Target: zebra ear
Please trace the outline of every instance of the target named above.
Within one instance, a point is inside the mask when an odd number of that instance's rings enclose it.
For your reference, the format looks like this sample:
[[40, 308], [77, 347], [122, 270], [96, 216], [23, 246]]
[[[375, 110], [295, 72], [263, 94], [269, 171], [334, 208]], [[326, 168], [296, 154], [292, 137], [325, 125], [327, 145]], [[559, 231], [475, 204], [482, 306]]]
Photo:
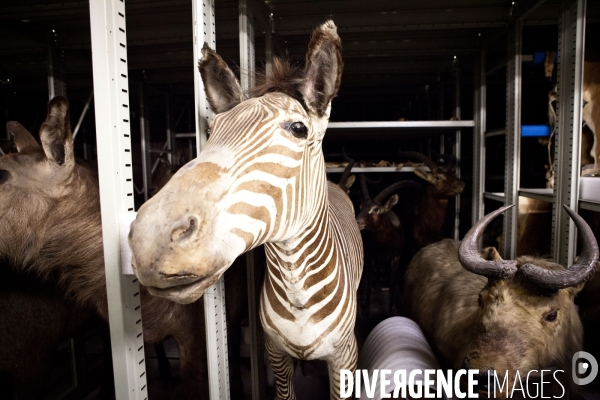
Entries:
[[203, 56], [199, 63], [199, 69], [204, 86], [206, 95], [212, 111], [218, 114], [230, 110], [243, 100], [243, 91], [239, 83], [234, 74], [220, 56], [205, 43], [202, 49]]
[[306, 104], [310, 111], [322, 117], [327, 113], [331, 101], [336, 95], [340, 85], [343, 63], [341, 55], [341, 40], [337, 33], [337, 28], [333, 22], [329, 20], [314, 30], [311, 39], [308, 52], [306, 56], [306, 66], [304, 72], [304, 84], [302, 88], [303, 97]]

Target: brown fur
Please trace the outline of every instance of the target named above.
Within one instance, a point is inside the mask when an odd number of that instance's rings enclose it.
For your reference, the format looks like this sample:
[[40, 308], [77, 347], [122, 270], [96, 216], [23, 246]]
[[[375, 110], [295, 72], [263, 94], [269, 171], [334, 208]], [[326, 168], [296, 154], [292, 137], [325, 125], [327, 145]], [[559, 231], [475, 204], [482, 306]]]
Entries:
[[[410, 315], [421, 327], [432, 345], [444, 367], [459, 369], [467, 363], [469, 368], [485, 371], [495, 370], [502, 375], [509, 370], [509, 388], [513, 385], [516, 370], [523, 371], [547, 369], [566, 371], [557, 375], [568, 392], [576, 391], [571, 379], [571, 359], [574, 353], [582, 349], [583, 341], [582, 327], [573, 299], [579, 288], [560, 289], [554, 296], [545, 295], [522, 280], [518, 272], [513, 278], [497, 281], [489, 281], [464, 269], [458, 259], [459, 241], [444, 240], [424, 248], [415, 255], [407, 270], [404, 295]], [[532, 263], [546, 269], [557, 270], [564, 267], [546, 260], [530, 257], [518, 257], [518, 267], [527, 263]], [[480, 254], [487, 259], [501, 259], [494, 249], [486, 249]], [[553, 310], [558, 310], [557, 320], [550, 322], [544, 318]]]
[[[83, 326], [89, 326], [97, 316], [90, 308], [76, 306], [71, 300], [65, 300], [63, 295], [57, 291], [53, 281], [42, 282], [30, 277], [16, 275], [4, 265], [0, 265], [0, 397], [7, 400], [16, 399], [41, 399], [48, 390], [48, 380], [56, 349], [61, 341], [71, 336]], [[79, 387], [84, 384], [85, 376], [80, 376]], [[111, 384], [109, 375], [107, 383]]]
[[368, 193], [363, 193], [363, 199], [360, 205], [360, 210], [356, 218], [363, 240], [365, 263], [363, 271], [363, 279], [366, 284], [366, 297], [363, 307], [363, 313], [369, 317], [371, 288], [373, 282], [381, 272], [382, 267], [386, 265], [390, 266], [389, 276], [390, 294], [389, 312], [391, 316], [397, 313], [394, 303], [400, 259], [404, 245], [404, 230], [397, 215], [392, 211], [392, 207], [398, 203], [399, 196], [395, 194], [385, 202], [372, 200]]
[[[587, 281], [581, 291], [577, 296], [576, 301], [579, 306], [579, 314], [584, 327], [584, 350], [592, 354], [598, 360], [600, 360], [600, 344], [599, 340], [600, 336], [600, 262], [596, 267], [595, 273], [590, 280]], [[592, 383], [596, 389], [600, 389], [600, 379], [595, 379]]]
[[415, 207], [415, 221], [413, 229], [413, 233], [415, 244], [415, 248], [411, 254], [429, 244], [442, 240], [443, 236], [443, 229], [449, 198], [454, 197], [462, 193], [465, 185], [463, 181], [457, 177], [454, 169], [449, 166], [439, 166], [433, 162], [429, 162], [430, 171], [426, 172], [421, 170], [415, 169], [415, 174], [427, 182], [421, 202]]
[[[67, 149], [73, 146], [70, 131], [62, 134], [66, 144], [65, 158], [62, 164], [54, 158], [48, 158], [40, 148], [3, 156], [0, 160], [0, 170], [8, 171], [10, 177], [0, 185], [0, 258], [6, 260], [15, 271], [28, 271], [45, 280], [51, 275], [57, 276], [59, 284], [69, 297], [80, 305], [93, 307], [104, 319], [108, 319], [98, 185], [96, 174], [90, 168], [75, 164], [72, 152]], [[179, 344], [182, 384], [179, 389], [180, 395], [195, 399], [208, 399], [206, 356], [203, 305], [202, 301], [187, 305], [182, 305], [152, 296], [142, 287], [142, 314], [145, 342], [156, 343], [171, 335]], [[48, 150], [48, 146], [54, 146], [57, 140], [44, 144], [46, 154], [61, 154], [60, 150]], [[234, 382], [232, 392], [240, 394], [241, 382]], [[231, 291], [234, 296], [243, 296], [244, 289]], [[243, 300], [226, 305], [239, 307], [244, 305]], [[69, 102], [61, 97], [57, 103], [61, 106]], [[54, 109], [50, 109], [49, 118], [54, 118]], [[65, 129], [69, 129], [68, 123], [61, 123]]]

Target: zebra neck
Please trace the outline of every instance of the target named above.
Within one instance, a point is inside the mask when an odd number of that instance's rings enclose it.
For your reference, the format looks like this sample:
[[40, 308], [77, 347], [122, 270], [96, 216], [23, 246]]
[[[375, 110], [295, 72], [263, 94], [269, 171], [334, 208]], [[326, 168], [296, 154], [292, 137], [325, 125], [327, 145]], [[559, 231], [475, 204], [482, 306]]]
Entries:
[[[265, 248], [267, 259], [267, 280], [275, 282], [277, 286], [282, 287], [288, 292], [290, 304], [301, 306], [306, 306], [304, 297], [310, 294], [315, 286], [323, 286], [316, 283], [329, 281], [327, 277], [336, 271], [338, 255], [336, 241], [329, 223], [329, 208], [325, 207], [316, 217], [311, 225], [306, 228], [297, 238], [281, 243], [265, 243]], [[323, 287], [320, 295], [324, 296], [330, 291]], [[300, 298], [293, 294], [297, 293]]]

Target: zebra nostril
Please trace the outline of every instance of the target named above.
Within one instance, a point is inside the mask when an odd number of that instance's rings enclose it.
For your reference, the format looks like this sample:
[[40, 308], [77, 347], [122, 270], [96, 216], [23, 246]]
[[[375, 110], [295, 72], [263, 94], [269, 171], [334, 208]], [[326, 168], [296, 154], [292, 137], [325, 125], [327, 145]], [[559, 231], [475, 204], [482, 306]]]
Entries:
[[198, 225], [197, 221], [195, 217], [190, 217], [187, 222], [182, 225], [177, 226], [171, 233], [171, 242], [181, 241], [189, 237], [198, 229]]

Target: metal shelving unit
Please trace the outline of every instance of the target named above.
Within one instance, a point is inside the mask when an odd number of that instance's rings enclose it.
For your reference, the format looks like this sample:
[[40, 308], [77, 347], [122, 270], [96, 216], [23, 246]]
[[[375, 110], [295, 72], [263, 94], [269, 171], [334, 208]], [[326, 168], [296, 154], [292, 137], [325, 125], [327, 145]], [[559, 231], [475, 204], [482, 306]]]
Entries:
[[127, 399], [146, 400], [147, 394], [139, 285], [135, 276], [122, 274], [120, 232], [120, 220], [134, 213], [130, 128], [129, 96], [125, 7], [124, 0], [90, 0], [90, 19], [93, 53], [93, 68], [96, 122], [98, 153], [98, 163], [103, 240], [112, 353], [116, 399]]
[[[92, 35], [96, 124], [97, 131], [105, 134], [97, 135], [100, 190], [105, 263], [109, 306], [109, 315], [116, 394], [117, 399], [147, 399], [147, 393], [139, 284], [133, 275], [124, 275], [121, 263], [121, 243], [119, 223], [120, 219], [131, 219], [134, 212], [130, 128], [129, 98], [125, 4], [123, 0], [90, 0], [90, 20]], [[204, 294], [209, 373], [209, 387], [211, 399], [229, 399], [229, 387], [227, 353], [227, 341], [223, 277]], [[215, 46], [214, 0], [198, 2], [193, 0], [194, 24], [194, 54], [197, 61], [204, 41]], [[197, 67], [194, 64], [197, 122], [197, 145], [200, 152], [205, 142], [210, 113]]]
[[[479, 108], [479, 137], [474, 142], [476, 154], [483, 158], [486, 138], [499, 135], [506, 135], [505, 178], [505, 193], [494, 193], [484, 192], [482, 186], [474, 186], [474, 203], [481, 206], [483, 197], [507, 204], [517, 204], [520, 196], [553, 203], [552, 242], [552, 249], [555, 261], [564, 264], [568, 264], [573, 261], [576, 249], [576, 233], [573, 223], [562, 210], [562, 204], [566, 204], [576, 211], [578, 207], [600, 212], [600, 199], [579, 199], [580, 162], [579, 158], [582, 97], [583, 55], [585, 43], [586, 0], [563, 0], [561, 14], [558, 22], [559, 30], [559, 48], [557, 70], [558, 76], [557, 123], [558, 129], [555, 145], [555, 176], [554, 189], [528, 189], [519, 187], [520, 159], [521, 67], [521, 55], [522, 27], [525, 23], [525, 19], [533, 10], [542, 5], [544, 1], [527, 2], [525, 8], [518, 12], [509, 35], [507, 71], [507, 116], [506, 128], [485, 131], [485, 94], [474, 105]], [[517, 211], [516, 207], [506, 212], [503, 230], [505, 258], [514, 258], [516, 254], [516, 221]], [[481, 93], [485, 93], [485, 51], [482, 51], [481, 66], [477, 69], [476, 85]], [[481, 210], [474, 211], [473, 216], [474, 221], [483, 215]], [[483, 170], [484, 162], [480, 157], [479, 170]], [[477, 179], [478, 185], [482, 185], [485, 179]], [[492, 72], [495, 68], [490, 68], [487, 72]]]

